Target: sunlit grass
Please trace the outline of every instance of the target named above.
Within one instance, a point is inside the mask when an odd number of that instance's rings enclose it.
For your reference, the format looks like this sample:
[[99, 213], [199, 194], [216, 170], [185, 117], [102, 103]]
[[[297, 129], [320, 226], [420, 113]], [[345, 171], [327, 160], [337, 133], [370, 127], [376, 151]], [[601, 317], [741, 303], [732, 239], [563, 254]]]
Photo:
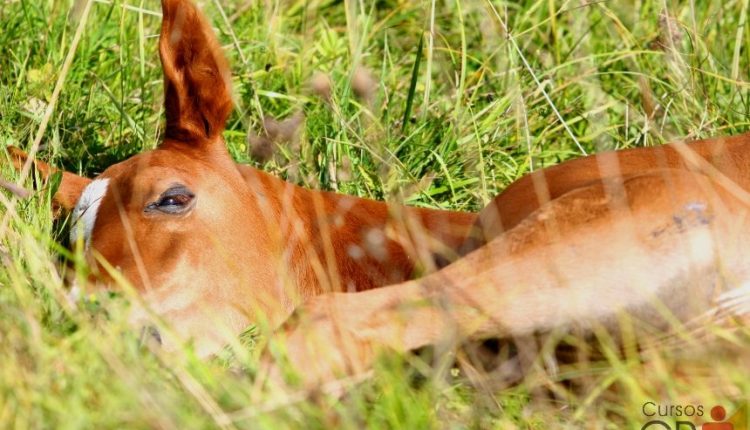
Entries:
[[[663, 3], [659, 2], [457, 2], [330, 2], [326, 1], [250, 2], [204, 2], [202, 6], [216, 27], [233, 68], [237, 108], [224, 135], [234, 157], [306, 186], [424, 206], [475, 211], [515, 179], [532, 170], [598, 150], [653, 145], [675, 138], [737, 133], [750, 128], [750, 33], [747, 1]], [[122, 297], [66, 301], [66, 279], [83, 270], [75, 253], [67, 252], [63, 221], [53, 222], [48, 189], [40, 189], [8, 211], [9, 193], [2, 194], [0, 236], [0, 426], [22, 428], [166, 428], [227, 427], [257, 428], [404, 427], [641, 428], [643, 403], [725, 405], [731, 410], [750, 394], [746, 368], [748, 340], [739, 333], [724, 334], [721, 344], [707, 343], [664, 354], [614, 354], [599, 361], [553, 369], [543, 360], [532, 363], [527, 379], [509, 387], [469, 381], [464, 370], [435, 371], [418, 357], [389, 357], [380, 364], [373, 379], [351, 389], [342, 400], [291, 394], [288, 398], [265, 397], [253, 377], [256, 348], [204, 363], [187, 354], [160, 358], [140, 346], [139, 335], [126, 328]], [[157, 144], [162, 130], [161, 71], [156, 50], [160, 9], [157, 1], [126, 2], [94, 2], [80, 43], [45, 131], [40, 156], [59, 167], [93, 176], [112, 163]], [[28, 148], [38, 131], [86, 2], [9, 0], [0, 5], [0, 144]], [[284, 146], [264, 165], [251, 160], [247, 134], [262, 134], [264, 116], [286, 118], [301, 110], [306, 118], [297, 147]], [[370, 101], [358, 97], [351, 84], [358, 66], [368, 69], [377, 82]], [[327, 101], [309, 85], [316, 71], [331, 77], [331, 91]], [[2, 177], [14, 181], [18, 174], [2, 162]]]

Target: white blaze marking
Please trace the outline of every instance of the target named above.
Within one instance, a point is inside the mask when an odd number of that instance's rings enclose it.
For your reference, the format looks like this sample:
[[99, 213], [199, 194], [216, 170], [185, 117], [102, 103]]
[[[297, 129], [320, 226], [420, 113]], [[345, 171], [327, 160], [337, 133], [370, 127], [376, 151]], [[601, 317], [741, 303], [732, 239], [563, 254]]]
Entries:
[[73, 244], [79, 239], [79, 235], [83, 234], [82, 238], [86, 250], [90, 247], [91, 238], [99, 207], [107, 191], [109, 178], [93, 180], [84, 190], [74, 208], [72, 216], [73, 222], [70, 233], [70, 240]]

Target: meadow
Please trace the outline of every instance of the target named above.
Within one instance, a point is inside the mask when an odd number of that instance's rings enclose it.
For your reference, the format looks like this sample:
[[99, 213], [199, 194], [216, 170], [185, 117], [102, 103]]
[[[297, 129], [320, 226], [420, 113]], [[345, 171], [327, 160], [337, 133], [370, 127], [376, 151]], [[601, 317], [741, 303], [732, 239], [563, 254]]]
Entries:
[[[597, 151], [657, 145], [676, 139], [734, 134], [750, 130], [750, 36], [748, 0], [678, 2], [649, 0], [630, 1], [366, 0], [213, 0], [199, 3], [214, 25], [233, 68], [236, 107], [224, 136], [233, 157], [304, 186], [426, 207], [476, 211], [516, 179], [529, 172]], [[68, 281], [87, 273], [79, 252], [68, 250], [66, 217], [53, 217], [50, 196], [55, 184], [47, 184], [23, 199], [3, 190], [0, 199], [0, 425], [4, 428], [504, 428], [640, 428], [647, 420], [643, 404], [725, 406], [730, 412], [741, 408], [750, 394], [750, 341], [744, 327], [712, 330], [712, 341], [686, 336], [679, 347], [640, 355], [627, 349], [581, 365], [553, 366], [542, 358], [531, 363], [527, 375], [515, 384], [494, 384], [461, 366], [461, 349], [436, 363], [424, 356], [384, 357], [371, 380], [351, 386], [342, 398], [299, 392], [267, 394], [253, 377], [258, 355], [254, 336], [216, 360], [200, 361], [187, 351], [167, 358], [152, 354], [124, 323], [125, 301], [120, 295], [67, 301]], [[163, 87], [157, 48], [161, 8], [156, 0], [1, 0], [0, 17], [0, 144], [27, 148], [41, 142], [39, 157], [57, 166], [92, 177], [111, 164], [158, 144], [163, 128]], [[19, 176], [0, 154], [0, 177], [11, 182]], [[687, 417], [697, 425], [709, 417]], [[33, 189], [31, 178], [22, 186]]]

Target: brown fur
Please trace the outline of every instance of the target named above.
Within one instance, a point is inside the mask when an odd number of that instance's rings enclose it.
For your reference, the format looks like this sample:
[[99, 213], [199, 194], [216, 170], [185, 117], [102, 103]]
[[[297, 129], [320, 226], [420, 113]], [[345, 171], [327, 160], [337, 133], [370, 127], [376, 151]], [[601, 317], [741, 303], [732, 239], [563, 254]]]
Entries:
[[[54, 204], [59, 208], [67, 210], [71, 210], [75, 205], [84, 188], [91, 182], [91, 180], [68, 172], [62, 172], [61, 184], [54, 197]], [[28, 157], [26, 153], [15, 147], [8, 147], [8, 153], [13, 164], [16, 169], [21, 170]], [[34, 160], [33, 166], [39, 174], [42, 180], [46, 180], [58, 170], [41, 161]]]
[[601, 153], [569, 161], [565, 163], [540, 170], [525, 176], [512, 184], [499, 195], [494, 200], [479, 216], [477, 233], [483, 235], [471, 241], [466, 250], [471, 251], [486, 243], [493, 238], [514, 227], [542, 205], [559, 197], [572, 190], [610, 179], [620, 181], [630, 176], [643, 173], [647, 170], [673, 168], [699, 170], [703, 165], [686, 161], [685, 151], [694, 154], [707, 162], [733, 182], [744, 189], [750, 189], [750, 179], [745, 172], [746, 166], [750, 166], [750, 153], [745, 149], [750, 143], [750, 134], [708, 139], [690, 142], [688, 146], [681, 142], [649, 148], [639, 148]]

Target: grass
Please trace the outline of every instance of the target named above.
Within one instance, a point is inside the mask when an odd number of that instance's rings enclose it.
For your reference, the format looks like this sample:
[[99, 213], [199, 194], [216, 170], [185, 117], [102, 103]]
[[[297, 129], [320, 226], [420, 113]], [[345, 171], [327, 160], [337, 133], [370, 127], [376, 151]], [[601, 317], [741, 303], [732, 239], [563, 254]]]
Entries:
[[[233, 68], [237, 107], [224, 136], [234, 157], [306, 186], [424, 206], [475, 211], [522, 174], [581, 155], [606, 149], [656, 145], [675, 138], [738, 133], [750, 129], [750, 35], [747, 0], [715, 2], [631, 1], [610, 2], [544, 1], [310, 1], [260, 2], [234, 0], [201, 4], [218, 31]], [[9, 212], [4, 192], [0, 238], [0, 422], [3, 428], [328, 428], [332, 427], [639, 428], [644, 424], [643, 403], [740, 406], [750, 393], [746, 367], [749, 344], [741, 332], [722, 333], [724, 347], [697, 354], [653, 354], [642, 360], [628, 354], [607, 356], [599, 365], [563, 368], [556, 374], [540, 369], [510, 389], [472, 385], [460, 372], [431, 370], [418, 358], [383, 360], [373, 380], [354, 388], [340, 401], [324, 397], [265, 397], [257, 392], [253, 378], [236, 366], [253, 368], [254, 355], [202, 363], [186, 354], [165, 362], [139, 347], [137, 336], [126, 329], [120, 302], [71, 305], [64, 299], [64, 278], [72, 274], [60, 262], [80, 257], [65, 250], [62, 224], [53, 221], [47, 188]], [[158, 144], [162, 125], [162, 86], [156, 44], [160, 23], [158, 1], [103, 0], [94, 3], [57, 100], [52, 94], [85, 8], [85, 1], [4, 0], [0, 9], [0, 144], [28, 148], [39, 130], [46, 108], [55, 103], [43, 135], [41, 157], [60, 167], [93, 176], [110, 164]], [[261, 134], [264, 117], [286, 118], [301, 110], [306, 119], [297, 144], [281, 145], [273, 159], [262, 164], [251, 159], [247, 134]], [[369, 70], [377, 85], [369, 101], [358, 96], [352, 85], [358, 66]], [[331, 77], [330, 103], [310, 89], [310, 80], [317, 71]], [[18, 175], [3, 163], [2, 178], [15, 179]]]

